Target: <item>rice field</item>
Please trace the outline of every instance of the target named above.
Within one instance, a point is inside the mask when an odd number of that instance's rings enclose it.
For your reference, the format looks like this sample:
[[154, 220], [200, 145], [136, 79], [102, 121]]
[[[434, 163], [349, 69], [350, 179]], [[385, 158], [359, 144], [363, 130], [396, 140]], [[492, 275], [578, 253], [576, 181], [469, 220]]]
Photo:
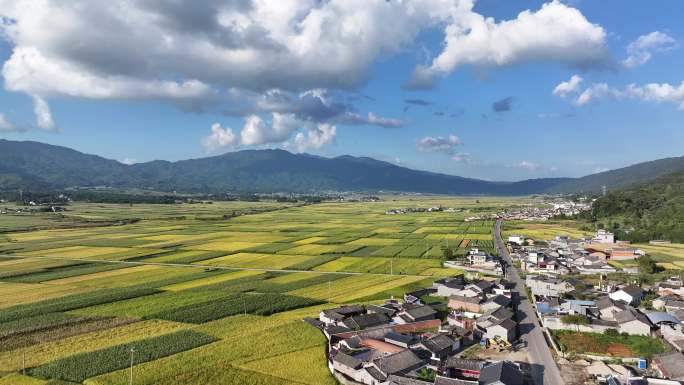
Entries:
[[[442, 248], [448, 246], [462, 253], [474, 244], [491, 251], [491, 221], [464, 222], [465, 213], [428, 212], [385, 216], [387, 208], [447, 206], [471, 209], [485, 205], [493, 210], [508, 205], [511, 200], [491, 198], [446, 198], [438, 197], [398, 198], [369, 203], [325, 203], [299, 206], [270, 202], [217, 202], [211, 205], [126, 205], [73, 203], [57, 222], [46, 214], [29, 227], [26, 220], [4, 222], [0, 215], [0, 228], [23, 230], [0, 235], [0, 347], [0, 385], [56, 385], [59, 378], [87, 385], [120, 385], [128, 381], [126, 348], [136, 343], [143, 347], [135, 369], [135, 383], [141, 385], [336, 384], [326, 367], [325, 340], [321, 332], [301, 321], [334, 304], [375, 301], [430, 285], [434, 279], [460, 274], [458, 270], [441, 267]], [[21, 376], [21, 359], [25, 354], [28, 376]], [[68, 227], [102, 220], [103, 226]], [[132, 218], [139, 220], [113, 226], [108, 223]], [[232, 216], [237, 210], [248, 215]]]

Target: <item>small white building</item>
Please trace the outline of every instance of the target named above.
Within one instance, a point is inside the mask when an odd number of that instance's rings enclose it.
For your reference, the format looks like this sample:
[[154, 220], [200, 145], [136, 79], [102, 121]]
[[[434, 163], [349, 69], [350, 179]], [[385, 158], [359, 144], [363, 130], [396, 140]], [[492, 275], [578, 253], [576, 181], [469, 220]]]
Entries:
[[615, 301], [621, 301], [628, 304], [636, 306], [639, 304], [644, 295], [644, 293], [642, 289], [636, 286], [630, 285], [609, 294], [610, 298]]
[[524, 237], [520, 235], [510, 235], [508, 238], [508, 243], [513, 243], [522, 246], [524, 243]]
[[604, 229], [599, 229], [596, 234], [594, 238], [592, 240], [593, 243], [612, 244], [614, 243], [614, 234]]

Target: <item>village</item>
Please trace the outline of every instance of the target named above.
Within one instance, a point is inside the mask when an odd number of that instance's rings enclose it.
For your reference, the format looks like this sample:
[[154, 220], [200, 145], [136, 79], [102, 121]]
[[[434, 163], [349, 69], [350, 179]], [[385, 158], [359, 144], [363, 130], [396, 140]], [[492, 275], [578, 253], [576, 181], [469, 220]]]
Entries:
[[[434, 281], [431, 287], [406, 294], [401, 299], [389, 298], [384, 303], [349, 305], [323, 310], [316, 319], [305, 320], [319, 328], [328, 340], [328, 367], [340, 383], [376, 385], [520, 385], [533, 383], [527, 348], [520, 322], [524, 316], [517, 307], [518, 294], [507, 279], [507, 269], [514, 268], [498, 257], [474, 248], [458, 261], [447, 261], [444, 266], [466, 270], [464, 274]], [[684, 329], [684, 284], [679, 277], [671, 277], [650, 285], [640, 284], [637, 278], [638, 266], [616, 269], [608, 261], [633, 261], [645, 255], [643, 251], [615, 241], [613, 233], [600, 229], [594, 237], [574, 240], [560, 235], [540, 246], [522, 236], [510, 235], [506, 244], [514, 264], [524, 278], [525, 287], [550, 349], [560, 366], [566, 384], [653, 384], [670, 385], [684, 381]], [[565, 346], [563, 332], [586, 339], [597, 338], [632, 341], [664, 348], [656, 354], [641, 355], [626, 348], [620, 351], [618, 342], [611, 345], [613, 350], [605, 353], [573, 351], [571, 346]], [[608, 279], [617, 273], [628, 280]]]
[[[436, 280], [430, 288], [405, 294], [403, 300], [391, 299], [380, 305], [353, 305], [323, 310], [317, 319], [305, 320], [320, 329], [328, 339], [329, 368], [341, 383], [358, 384], [419, 385], [423, 384], [456, 385], [521, 385], [525, 383], [524, 363], [501, 359], [493, 361], [482, 358], [488, 352], [500, 357], [513, 356], [520, 347], [515, 345], [518, 335], [510, 291], [505, 280], [467, 280], [462, 276]], [[483, 354], [470, 355], [475, 350]]]

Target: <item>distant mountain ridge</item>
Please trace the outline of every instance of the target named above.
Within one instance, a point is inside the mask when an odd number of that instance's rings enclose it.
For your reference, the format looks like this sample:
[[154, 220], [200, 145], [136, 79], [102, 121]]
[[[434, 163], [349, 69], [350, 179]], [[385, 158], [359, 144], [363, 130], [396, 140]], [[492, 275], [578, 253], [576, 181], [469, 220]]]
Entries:
[[214, 193], [223, 192], [290, 192], [305, 193], [327, 191], [384, 191], [472, 195], [524, 195], [549, 192], [566, 192], [559, 186], [568, 186], [567, 191], [581, 187], [583, 178], [551, 178], [533, 179], [516, 182], [494, 182], [411, 169], [366, 157], [341, 156], [329, 158], [307, 154], [295, 154], [282, 150], [246, 150], [210, 157], [177, 161], [157, 161], [128, 165], [98, 156], [85, 154], [68, 148], [36, 142], [0, 140], [0, 190], [19, 189], [40, 190], [103, 186], [122, 188], [146, 188], [163, 191]]

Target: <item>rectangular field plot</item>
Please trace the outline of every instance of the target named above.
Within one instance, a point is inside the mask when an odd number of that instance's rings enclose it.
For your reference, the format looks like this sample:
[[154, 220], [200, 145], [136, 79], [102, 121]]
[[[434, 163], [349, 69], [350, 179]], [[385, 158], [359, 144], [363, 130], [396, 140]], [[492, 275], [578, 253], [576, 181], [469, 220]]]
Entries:
[[231, 293], [216, 291], [190, 291], [168, 292], [151, 295], [144, 297], [118, 301], [80, 309], [73, 312], [74, 314], [90, 316], [121, 316], [145, 318], [151, 318], [152, 315], [186, 306], [210, 301], [230, 296]]
[[171, 309], [154, 314], [152, 318], [166, 319], [167, 320], [188, 323], [202, 323], [218, 319], [243, 313], [245, 314], [268, 315], [292, 309], [309, 306], [321, 303], [321, 301], [314, 299], [274, 293], [265, 294], [249, 293], [240, 293], [212, 301], [199, 303], [178, 308]]
[[424, 278], [419, 277], [383, 276], [370, 276], [360, 275], [340, 279], [335, 281], [330, 284], [324, 283], [292, 291], [290, 294], [297, 296], [312, 298], [326, 301], [329, 299], [334, 302], [342, 303], [369, 296], [393, 288], [419, 281]]
[[317, 260], [321, 257], [308, 255], [284, 255], [245, 253], [239, 253], [200, 262], [203, 265], [212, 265], [228, 267], [245, 268], [276, 269], [284, 269], [296, 265]]
[[118, 288], [116, 289], [102, 289], [94, 290], [84, 293], [76, 294], [20, 305], [13, 306], [0, 310], [0, 323], [15, 321], [57, 312], [64, 312], [117, 301], [149, 295], [157, 292], [156, 290], [144, 288]]
[[319, 271], [329, 271], [333, 272], [340, 271], [364, 273], [373, 273], [388, 274], [392, 272], [395, 274], [412, 274], [419, 275], [428, 269], [441, 267], [440, 260], [401, 258], [392, 258], [358, 257], [340, 257], [334, 261], [318, 266], [312, 270]]
[[100, 349], [175, 331], [180, 330], [189, 326], [184, 324], [162, 320], [148, 320], [114, 327], [56, 340], [15, 350], [10, 352], [0, 352], [0, 367], [7, 370], [20, 370], [22, 363], [16, 358], [25, 354], [27, 367], [35, 367], [62, 358], [76, 354], [93, 351]]
[[88, 291], [88, 288], [81, 288], [69, 286], [54, 286], [42, 284], [12, 283], [4, 282], [0, 282], [0, 308], [40, 301], [42, 300], [60, 297], [72, 294], [82, 293]]
[[66, 258], [90, 258], [103, 256], [116, 253], [123, 253], [129, 251], [129, 248], [113, 247], [96, 247], [74, 246], [60, 248], [43, 250], [26, 253], [26, 255], [31, 256], [65, 257]]
[[215, 241], [213, 242], [203, 243], [203, 244], [194, 246], [191, 248], [198, 250], [219, 251], [232, 252], [236, 252], [242, 250], [253, 248], [264, 245], [264, 243], [258, 242], [236, 241]]
[[[136, 385], [202, 385], [211, 384], [234, 385], [281, 385], [297, 383], [292, 380], [283, 380], [277, 377], [240, 369], [239, 365], [255, 360], [278, 356], [316, 346], [323, 348], [325, 341], [324, 336], [317, 330], [299, 320], [286, 323], [257, 328], [252, 328], [250, 318], [239, 317], [246, 322], [230, 322], [223, 339], [187, 352], [180, 353], [136, 366]], [[86, 385], [117, 385], [127, 382], [128, 371], [124, 369], [87, 380]]]
[[395, 244], [397, 241], [396, 239], [384, 238], [361, 238], [348, 243], [352, 245], [369, 246], [387, 246]]
[[359, 245], [328, 245], [310, 244], [306, 244], [280, 251], [279, 254], [297, 254], [312, 255], [335, 254], [350, 253], [355, 251], [363, 247]]
[[31, 369], [31, 374], [41, 377], [58, 379], [75, 382], [81, 382], [88, 378], [127, 367], [129, 363], [129, 348], [135, 348], [135, 356], [138, 362], [147, 362], [214, 342], [214, 338], [203, 334], [187, 330], [136, 341], [129, 344], [119, 345], [91, 352], [77, 354]]
[[252, 371], [266, 375], [273, 375], [288, 381], [294, 381], [301, 384], [316, 385], [334, 385], [338, 383], [330, 375], [325, 357], [325, 351], [323, 346], [314, 347], [260, 360], [253, 361], [240, 365], [240, 367]]
[[161, 288], [162, 290], [171, 291], [178, 291], [197, 288], [199, 287], [221, 283], [247, 277], [257, 276], [263, 273], [259, 271], [238, 271], [236, 272], [230, 272], [209, 277], [166, 286]]

